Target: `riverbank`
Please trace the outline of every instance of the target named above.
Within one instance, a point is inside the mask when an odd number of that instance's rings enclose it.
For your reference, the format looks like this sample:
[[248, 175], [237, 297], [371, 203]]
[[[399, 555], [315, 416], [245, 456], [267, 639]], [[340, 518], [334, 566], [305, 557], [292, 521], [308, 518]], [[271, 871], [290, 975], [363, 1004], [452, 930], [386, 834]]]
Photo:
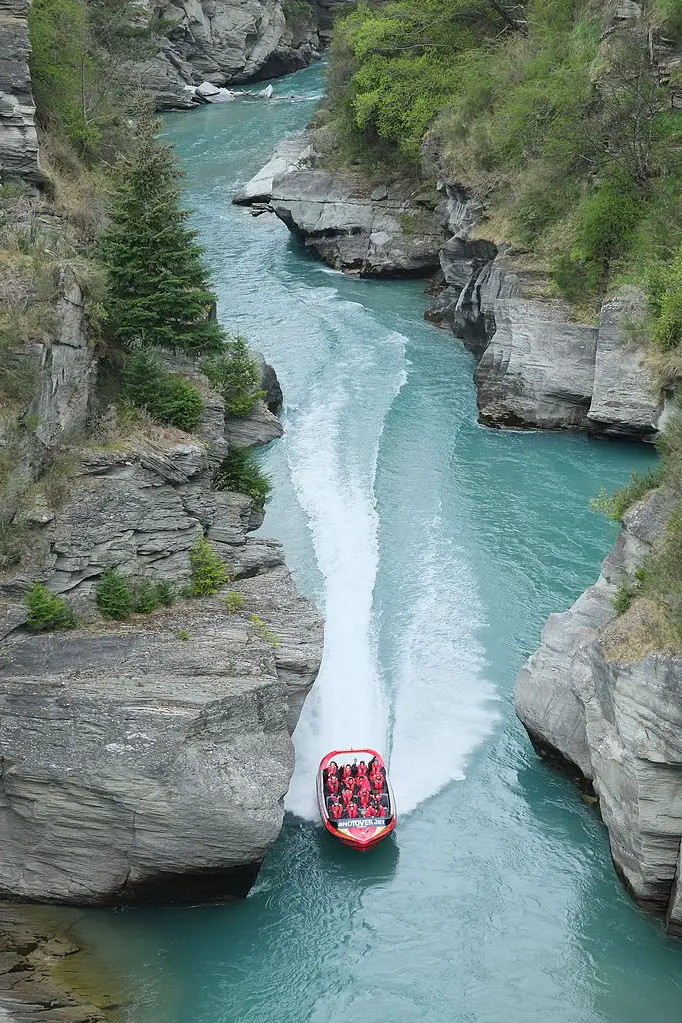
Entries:
[[5, 1023], [119, 1023], [124, 994], [109, 967], [95, 957], [77, 938], [64, 917], [46, 907], [0, 903], [0, 1019]]

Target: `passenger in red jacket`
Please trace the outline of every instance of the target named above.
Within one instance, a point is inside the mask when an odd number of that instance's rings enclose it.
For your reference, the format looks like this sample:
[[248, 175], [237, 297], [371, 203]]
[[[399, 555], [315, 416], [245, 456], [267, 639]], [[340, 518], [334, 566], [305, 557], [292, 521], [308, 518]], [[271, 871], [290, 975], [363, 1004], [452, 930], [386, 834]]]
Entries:
[[343, 766], [341, 774], [342, 780], [346, 780], [348, 777], [352, 777], [352, 770], [351, 765], [347, 764]]
[[359, 806], [361, 809], [365, 809], [369, 806], [370, 802], [370, 794], [367, 790], [363, 789], [360, 793], [358, 799]]
[[336, 797], [333, 797], [332, 803], [330, 807], [330, 815], [333, 819], [338, 820], [342, 818], [343, 812], [343, 807], [337, 795]]
[[348, 788], [351, 792], [355, 792], [356, 785], [357, 783], [355, 777], [350, 775], [342, 779], [342, 781], [344, 788]]
[[338, 773], [338, 766], [335, 761], [331, 761], [328, 766], [328, 776], [336, 776]]
[[347, 809], [353, 798], [353, 792], [351, 788], [345, 787], [341, 794], [341, 798], [343, 806]]
[[348, 816], [350, 819], [354, 819], [358, 818], [359, 814], [358, 807], [355, 802], [351, 801], [348, 807]]
[[370, 791], [371, 784], [369, 777], [365, 775], [366, 776], [360, 776], [357, 780], [357, 788], [358, 792], [365, 790]]
[[339, 782], [337, 776], [329, 776], [327, 782], [327, 789], [329, 793], [333, 796], [338, 796], [339, 790]]
[[367, 766], [364, 760], [359, 763], [357, 768], [357, 772], [358, 776], [362, 777], [367, 776], [368, 772]]
[[384, 779], [382, 775], [378, 775], [373, 777], [371, 782], [372, 790], [376, 794], [380, 795], [384, 792], [385, 784]]
[[384, 818], [385, 814], [384, 806], [383, 807], [379, 798], [375, 796], [371, 799], [371, 805], [375, 816]]

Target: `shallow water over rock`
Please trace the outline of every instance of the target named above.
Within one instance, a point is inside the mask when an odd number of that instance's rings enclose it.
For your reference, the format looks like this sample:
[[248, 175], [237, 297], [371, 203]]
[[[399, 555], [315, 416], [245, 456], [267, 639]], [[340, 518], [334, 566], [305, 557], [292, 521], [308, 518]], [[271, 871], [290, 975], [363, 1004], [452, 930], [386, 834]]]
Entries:
[[[282, 539], [299, 586], [317, 599], [327, 621], [325, 662], [296, 734], [298, 768], [286, 804], [292, 813], [249, 898], [238, 906], [77, 914], [77, 927], [123, 972], [130, 992], [130, 1023], [330, 1023], [346, 1016], [362, 1023], [638, 1023], [646, 1019], [672, 1023], [680, 1018], [682, 949], [631, 904], [613, 875], [604, 828], [566, 779], [538, 761], [512, 711], [512, 682], [551, 611], [564, 610], [595, 577], [616, 532], [587, 505], [601, 487], [614, 488], [653, 459], [649, 449], [567, 435], [489, 431], [477, 424], [472, 355], [423, 320], [425, 301], [422, 282], [372, 282], [342, 277], [310, 259], [273, 216], [254, 217], [231, 204], [232, 193], [264, 164], [282, 137], [304, 128], [322, 88], [318, 68], [275, 84], [275, 96], [304, 93], [308, 101], [235, 102], [168, 119], [167, 132], [188, 172], [187, 197], [215, 274], [222, 320], [251, 339], [277, 368], [285, 396], [285, 437], [260, 456], [276, 484], [263, 531]], [[335, 743], [377, 743], [389, 757], [401, 817], [394, 841], [364, 856], [335, 845], [313, 822], [313, 765]]]

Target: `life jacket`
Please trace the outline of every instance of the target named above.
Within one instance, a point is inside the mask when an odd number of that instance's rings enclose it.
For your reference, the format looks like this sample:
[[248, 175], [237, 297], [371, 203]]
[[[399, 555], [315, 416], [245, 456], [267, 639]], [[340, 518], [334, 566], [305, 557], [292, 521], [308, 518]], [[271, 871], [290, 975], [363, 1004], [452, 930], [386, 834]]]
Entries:
[[366, 776], [362, 776], [357, 780], [358, 790], [359, 792], [364, 791], [370, 791], [370, 779]]
[[384, 788], [384, 781], [383, 776], [375, 776], [372, 780], [372, 788], [374, 792], [379, 793], [383, 792]]
[[368, 791], [363, 789], [359, 795], [359, 803], [362, 808], [366, 808], [369, 804], [370, 800], [370, 796]]
[[353, 797], [352, 789], [348, 788], [344, 788], [344, 789], [341, 795], [342, 801], [346, 807], [351, 801]]
[[339, 803], [332, 803], [330, 808], [330, 812], [331, 816], [335, 819], [340, 819], [343, 813], [343, 806]]
[[363, 777], [367, 775], [368, 771], [366, 764], [362, 761], [358, 766], [357, 770], [359, 777]]
[[331, 762], [328, 768], [328, 776], [333, 777], [331, 776], [336, 776], [338, 768], [334, 762]]
[[350, 776], [352, 778], [352, 770], [350, 765], [344, 765], [342, 772], [342, 777], [344, 780]]
[[338, 779], [334, 776], [328, 777], [327, 786], [331, 794], [337, 794], [339, 790], [339, 784]]
[[355, 778], [351, 775], [342, 779], [345, 788], [346, 788], [353, 792], [357, 783]]
[[358, 808], [355, 803], [351, 802], [348, 806], [348, 814], [349, 818], [354, 819], [358, 817], [359, 813]]

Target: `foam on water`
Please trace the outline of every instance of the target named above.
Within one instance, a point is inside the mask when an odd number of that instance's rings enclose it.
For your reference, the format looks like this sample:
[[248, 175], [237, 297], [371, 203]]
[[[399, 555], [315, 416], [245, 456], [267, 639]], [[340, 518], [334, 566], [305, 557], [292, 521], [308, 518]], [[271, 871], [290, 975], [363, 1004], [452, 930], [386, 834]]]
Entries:
[[452, 781], [464, 778], [465, 765], [472, 752], [491, 731], [497, 716], [495, 709], [496, 691], [486, 679], [483, 649], [475, 634], [483, 622], [472, 573], [463, 556], [449, 536], [441, 516], [436, 516], [428, 525], [416, 586], [417, 592], [409, 622], [399, 642], [396, 656], [397, 668], [392, 698], [390, 760], [391, 776], [400, 813], [407, 813]]

